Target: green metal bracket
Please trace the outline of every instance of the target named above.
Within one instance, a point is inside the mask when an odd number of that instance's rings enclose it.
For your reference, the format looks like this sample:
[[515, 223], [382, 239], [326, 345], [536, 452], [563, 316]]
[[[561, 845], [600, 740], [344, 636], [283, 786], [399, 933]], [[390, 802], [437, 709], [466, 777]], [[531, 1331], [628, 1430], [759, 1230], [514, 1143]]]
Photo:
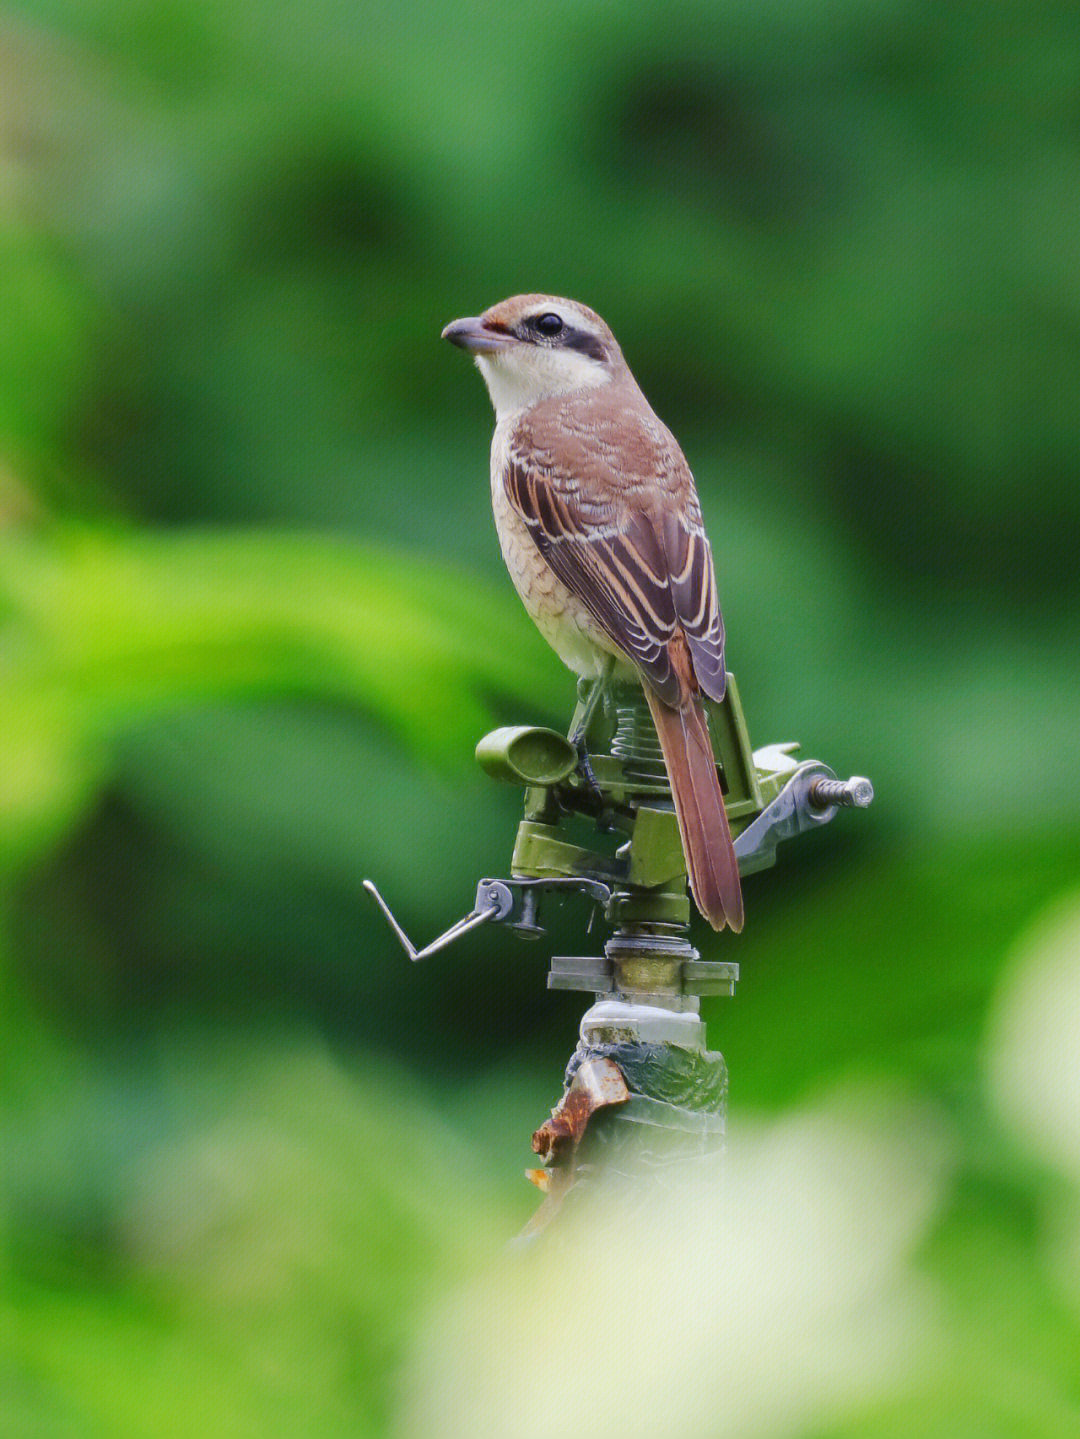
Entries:
[[476, 747], [476, 758], [485, 772], [495, 778], [532, 787], [550, 787], [566, 781], [577, 767], [578, 759], [575, 749], [566, 737], [551, 729], [529, 726], [502, 727], [483, 737]]
[[728, 673], [724, 700], [719, 703], [709, 701], [706, 706], [714, 752], [720, 771], [726, 809], [732, 832], [736, 833], [764, 807], [760, 780], [735, 677]]
[[[589, 757], [587, 774], [571, 741], [551, 730], [537, 727], [501, 728], [481, 739], [476, 756], [487, 774], [526, 786], [526, 810], [513, 850], [512, 874], [523, 877], [546, 878], [590, 875], [620, 882], [619, 922], [630, 919], [684, 925], [689, 913], [684, 897], [674, 904], [669, 890], [685, 888], [685, 861], [663, 760], [641, 687], [635, 683], [604, 682], [601, 689], [582, 681], [569, 734], [581, 734]], [[729, 673], [723, 702], [707, 704], [709, 725], [731, 828], [735, 834], [764, 809], [763, 792], [735, 679]], [[613, 855], [569, 834], [570, 826], [582, 820], [628, 836]]]
[[[662, 753], [641, 684], [615, 681], [608, 675], [592, 683], [581, 682], [569, 737], [539, 726], [505, 726], [483, 737], [476, 754], [487, 774], [523, 786], [525, 804], [514, 847], [509, 878], [480, 880], [473, 910], [424, 949], [414, 947], [371, 882], [364, 882], [410, 957], [419, 961], [483, 923], [504, 922], [525, 938], [543, 934], [537, 908], [544, 894], [574, 891], [592, 900], [613, 930], [601, 958], [553, 958], [549, 982], [555, 987], [578, 987], [646, 1003], [660, 995], [668, 1005], [696, 1006], [698, 994], [732, 992], [737, 966], [699, 958], [686, 939], [690, 916], [684, 856]], [[747, 874], [774, 864], [778, 842], [830, 821], [840, 806], [869, 804], [874, 794], [868, 779], [840, 780], [820, 762], [797, 760], [795, 744], [773, 745], [753, 752], [736, 682], [729, 673], [723, 702], [706, 706], [710, 732], [741, 874]]]

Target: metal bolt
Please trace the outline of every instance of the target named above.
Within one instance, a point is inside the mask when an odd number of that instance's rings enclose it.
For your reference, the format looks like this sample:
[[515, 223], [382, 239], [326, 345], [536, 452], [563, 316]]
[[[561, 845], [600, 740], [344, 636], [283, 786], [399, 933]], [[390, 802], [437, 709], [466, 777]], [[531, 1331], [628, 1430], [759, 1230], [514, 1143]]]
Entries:
[[539, 938], [544, 932], [537, 919], [537, 890], [531, 886], [522, 890], [521, 915], [518, 921], [510, 926], [523, 937], [531, 939]]
[[811, 805], [819, 809], [825, 809], [834, 805], [842, 807], [868, 807], [875, 795], [870, 779], [859, 776], [854, 776], [845, 781], [819, 777], [813, 780], [809, 788], [808, 798]]

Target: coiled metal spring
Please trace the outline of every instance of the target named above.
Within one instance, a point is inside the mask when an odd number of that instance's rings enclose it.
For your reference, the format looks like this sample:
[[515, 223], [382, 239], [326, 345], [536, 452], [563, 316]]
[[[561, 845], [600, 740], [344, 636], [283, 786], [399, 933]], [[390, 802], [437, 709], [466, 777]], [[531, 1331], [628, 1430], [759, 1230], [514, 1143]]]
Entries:
[[624, 761], [627, 771], [648, 778], [665, 778], [665, 769], [661, 747], [643, 692], [639, 688], [634, 692], [621, 692], [612, 697], [616, 721], [616, 729], [611, 745], [611, 753]]

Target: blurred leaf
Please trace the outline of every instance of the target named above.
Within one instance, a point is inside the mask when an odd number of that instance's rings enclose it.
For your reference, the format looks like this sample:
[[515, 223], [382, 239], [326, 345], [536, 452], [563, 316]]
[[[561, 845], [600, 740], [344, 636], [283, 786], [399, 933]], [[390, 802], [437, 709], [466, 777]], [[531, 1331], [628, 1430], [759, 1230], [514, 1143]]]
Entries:
[[[431, 1114], [415, 1084], [384, 1067], [348, 1073], [316, 1047], [286, 1041], [239, 1048], [222, 1035], [201, 1034], [174, 1041], [156, 1073], [115, 1087], [110, 1106], [72, 1086], [35, 1125], [5, 1127], [6, 1145], [17, 1144], [18, 1161], [8, 1169], [23, 1241], [0, 1272], [0, 1324], [7, 1330], [0, 1397], [6, 1415], [26, 1413], [31, 1431], [124, 1436], [371, 1434], [384, 1432], [408, 1335], [431, 1296], [491, 1254], [506, 1226], [497, 1198], [476, 1183], [468, 1151]], [[51, 1226], [55, 1239], [79, 1237], [84, 1254], [78, 1283], [56, 1268], [56, 1253], [28, 1246], [25, 1235]], [[81, 1166], [64, 1176], [65, 1211], [57, 1204], [56, 1167], [85, 1156], [98, 1176], [106, 1170], [93, 1156], [104, 1147], [112, 1183], [97, 1195]], [[111, 1107], [125, 1118], [122, 1126], [101, 1125]]]
[[491, 719], [490, 701], [509, 695], [543, 709], [550, 702], [557, 665], [517, 610], [458, 572], [371, 548], [294, 535], [108, 533], [84, 529], [0, 538], [0, 599], [4, 672], [0, 695], [0, 733], [9, 758], [3, 785], [1, 853], [8, 864], [60, 832], [92, 795], [105, 769], [103, 745], [127, 724], [220, 695], [283, 693], [319, 695], [355, 704], [378, 717], [422, 756], [441, 766], [460, 766]]

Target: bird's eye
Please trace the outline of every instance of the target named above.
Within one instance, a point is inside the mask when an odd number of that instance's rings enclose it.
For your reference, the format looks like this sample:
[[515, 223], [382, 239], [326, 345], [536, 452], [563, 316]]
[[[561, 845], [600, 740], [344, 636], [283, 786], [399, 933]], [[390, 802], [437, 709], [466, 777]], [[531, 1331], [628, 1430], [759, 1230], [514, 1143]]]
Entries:
[[535, 318], [532, 323], [536, 332], [545, 337], [552, 338], [561, 333], [564, 327], [562, 319], [556, 313], [545, 313]]

